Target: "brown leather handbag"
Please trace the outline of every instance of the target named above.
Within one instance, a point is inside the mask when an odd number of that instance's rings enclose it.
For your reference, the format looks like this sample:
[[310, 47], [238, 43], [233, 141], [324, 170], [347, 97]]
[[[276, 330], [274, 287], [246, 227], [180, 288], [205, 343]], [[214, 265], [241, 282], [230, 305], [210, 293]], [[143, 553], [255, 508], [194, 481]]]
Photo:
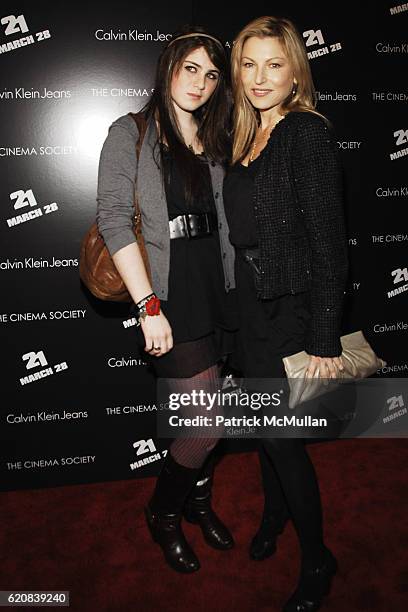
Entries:
[[[79, 271], [81, 280], [93, 295], [102, 300], [120, 302], [131, 302], [132, 299], [110, 255], [103, 238], [99, 232], [96, 221], [91, 227], [83, 239], [80, 252]], [[148, 274], [150, 279], [150, 272], [148, 260], [141, 229], [141, 215], [136, 194], [135, 192], [134, 203], [135, 211], [133, 229]], [[141, 113], [129, 113], [137, 124], [139, 136], [136, 146], [137, 159], [139, 159], [140, 152], [147, 125], [145, 118]]]

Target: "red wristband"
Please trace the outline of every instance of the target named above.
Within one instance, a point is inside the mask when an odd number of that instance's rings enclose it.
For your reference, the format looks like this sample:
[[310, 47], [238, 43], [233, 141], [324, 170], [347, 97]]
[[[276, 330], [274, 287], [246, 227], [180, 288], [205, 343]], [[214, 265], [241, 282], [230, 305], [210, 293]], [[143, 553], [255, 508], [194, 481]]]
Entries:
[[156, 296], [152, 296], [149, 300], [145, 305], [145, 311], [148, 316], [152, 316], [159, 315], [160, 313], [160, 299]]

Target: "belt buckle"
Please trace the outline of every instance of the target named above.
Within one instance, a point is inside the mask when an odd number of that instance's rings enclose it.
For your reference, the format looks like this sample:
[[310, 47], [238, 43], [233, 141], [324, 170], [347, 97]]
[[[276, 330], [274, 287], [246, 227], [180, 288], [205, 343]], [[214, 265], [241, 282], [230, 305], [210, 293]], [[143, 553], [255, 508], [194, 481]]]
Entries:
[[191, 230], [189, 222], [188, 215], [182, 215], [183, 221], [184, 221], [184, 225], [186, 236], [189, 239], [193, 238], [192, 237]]

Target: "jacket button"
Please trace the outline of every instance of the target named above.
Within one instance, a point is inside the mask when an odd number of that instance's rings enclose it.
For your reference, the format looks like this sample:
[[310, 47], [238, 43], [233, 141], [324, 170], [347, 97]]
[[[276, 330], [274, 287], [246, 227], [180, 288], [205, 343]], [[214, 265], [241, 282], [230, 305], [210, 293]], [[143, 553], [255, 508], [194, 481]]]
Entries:
[[222, 229], [222, 223], [219, 223], [218, 227], [220, 228], [218, 229]]
[[230, 283], [231, 282], [227, 281], [226, 286], [228, 288], [230, 288]]
[[223, 259], [227, 258], [226, 257], [226, 253], [224, 251], [222, 254]]
[[216, 163], [213, 161], [210, 162], [212, 167], [215, 167]]
[[218, 199], [219, 195], [219, 192], [216, 192], [215, 194], [215, 198]]

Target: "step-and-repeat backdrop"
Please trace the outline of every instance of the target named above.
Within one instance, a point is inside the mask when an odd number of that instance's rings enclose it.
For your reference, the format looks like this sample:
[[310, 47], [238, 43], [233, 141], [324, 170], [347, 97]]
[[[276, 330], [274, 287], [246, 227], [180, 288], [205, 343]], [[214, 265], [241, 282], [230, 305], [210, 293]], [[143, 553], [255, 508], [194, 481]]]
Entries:
[[[316, 84], [319, 110], [334, 123], [346, 175], [346, 204], [351, 265], [345, 330], [361, 329], [388, 365], [377, 376], [404, 377], [407, 371], [408, 226], [405, 213], [408, 200], [408, 118], [407, 114], [408, 4], [379, 1], [373, 3], [337, 2], [252, 2], [244, 7], [209, 1], [146, 2], [84, 3], [73, 7], [52, 2], [2, 2], [0, 20], [1, 107], [0, 146], [1, 241], [0, 250], [1, 308], [1, 488], [6, 490], [140, 477], [156, 473], [168, 442], [155, 438], [155, 419], [160, 406], [155, 404], [155, 384], [135, 346], [134, 326], [126, 326], [128, 307], [98, 302], [85, 293], [79, 282], [78, 261], [81, 238], [95, 218], [98, 156], [110, 123], [122, 114], [140, 109], [151, 96], [156, 59], [174, 30], [184, 23], [202, 24], [221, 37], [229, 49], [237, 31], [252, 18], [273, 13], [291, 17], [302, 33]], [[235, 443], [230, 450], [243, 448]]]

